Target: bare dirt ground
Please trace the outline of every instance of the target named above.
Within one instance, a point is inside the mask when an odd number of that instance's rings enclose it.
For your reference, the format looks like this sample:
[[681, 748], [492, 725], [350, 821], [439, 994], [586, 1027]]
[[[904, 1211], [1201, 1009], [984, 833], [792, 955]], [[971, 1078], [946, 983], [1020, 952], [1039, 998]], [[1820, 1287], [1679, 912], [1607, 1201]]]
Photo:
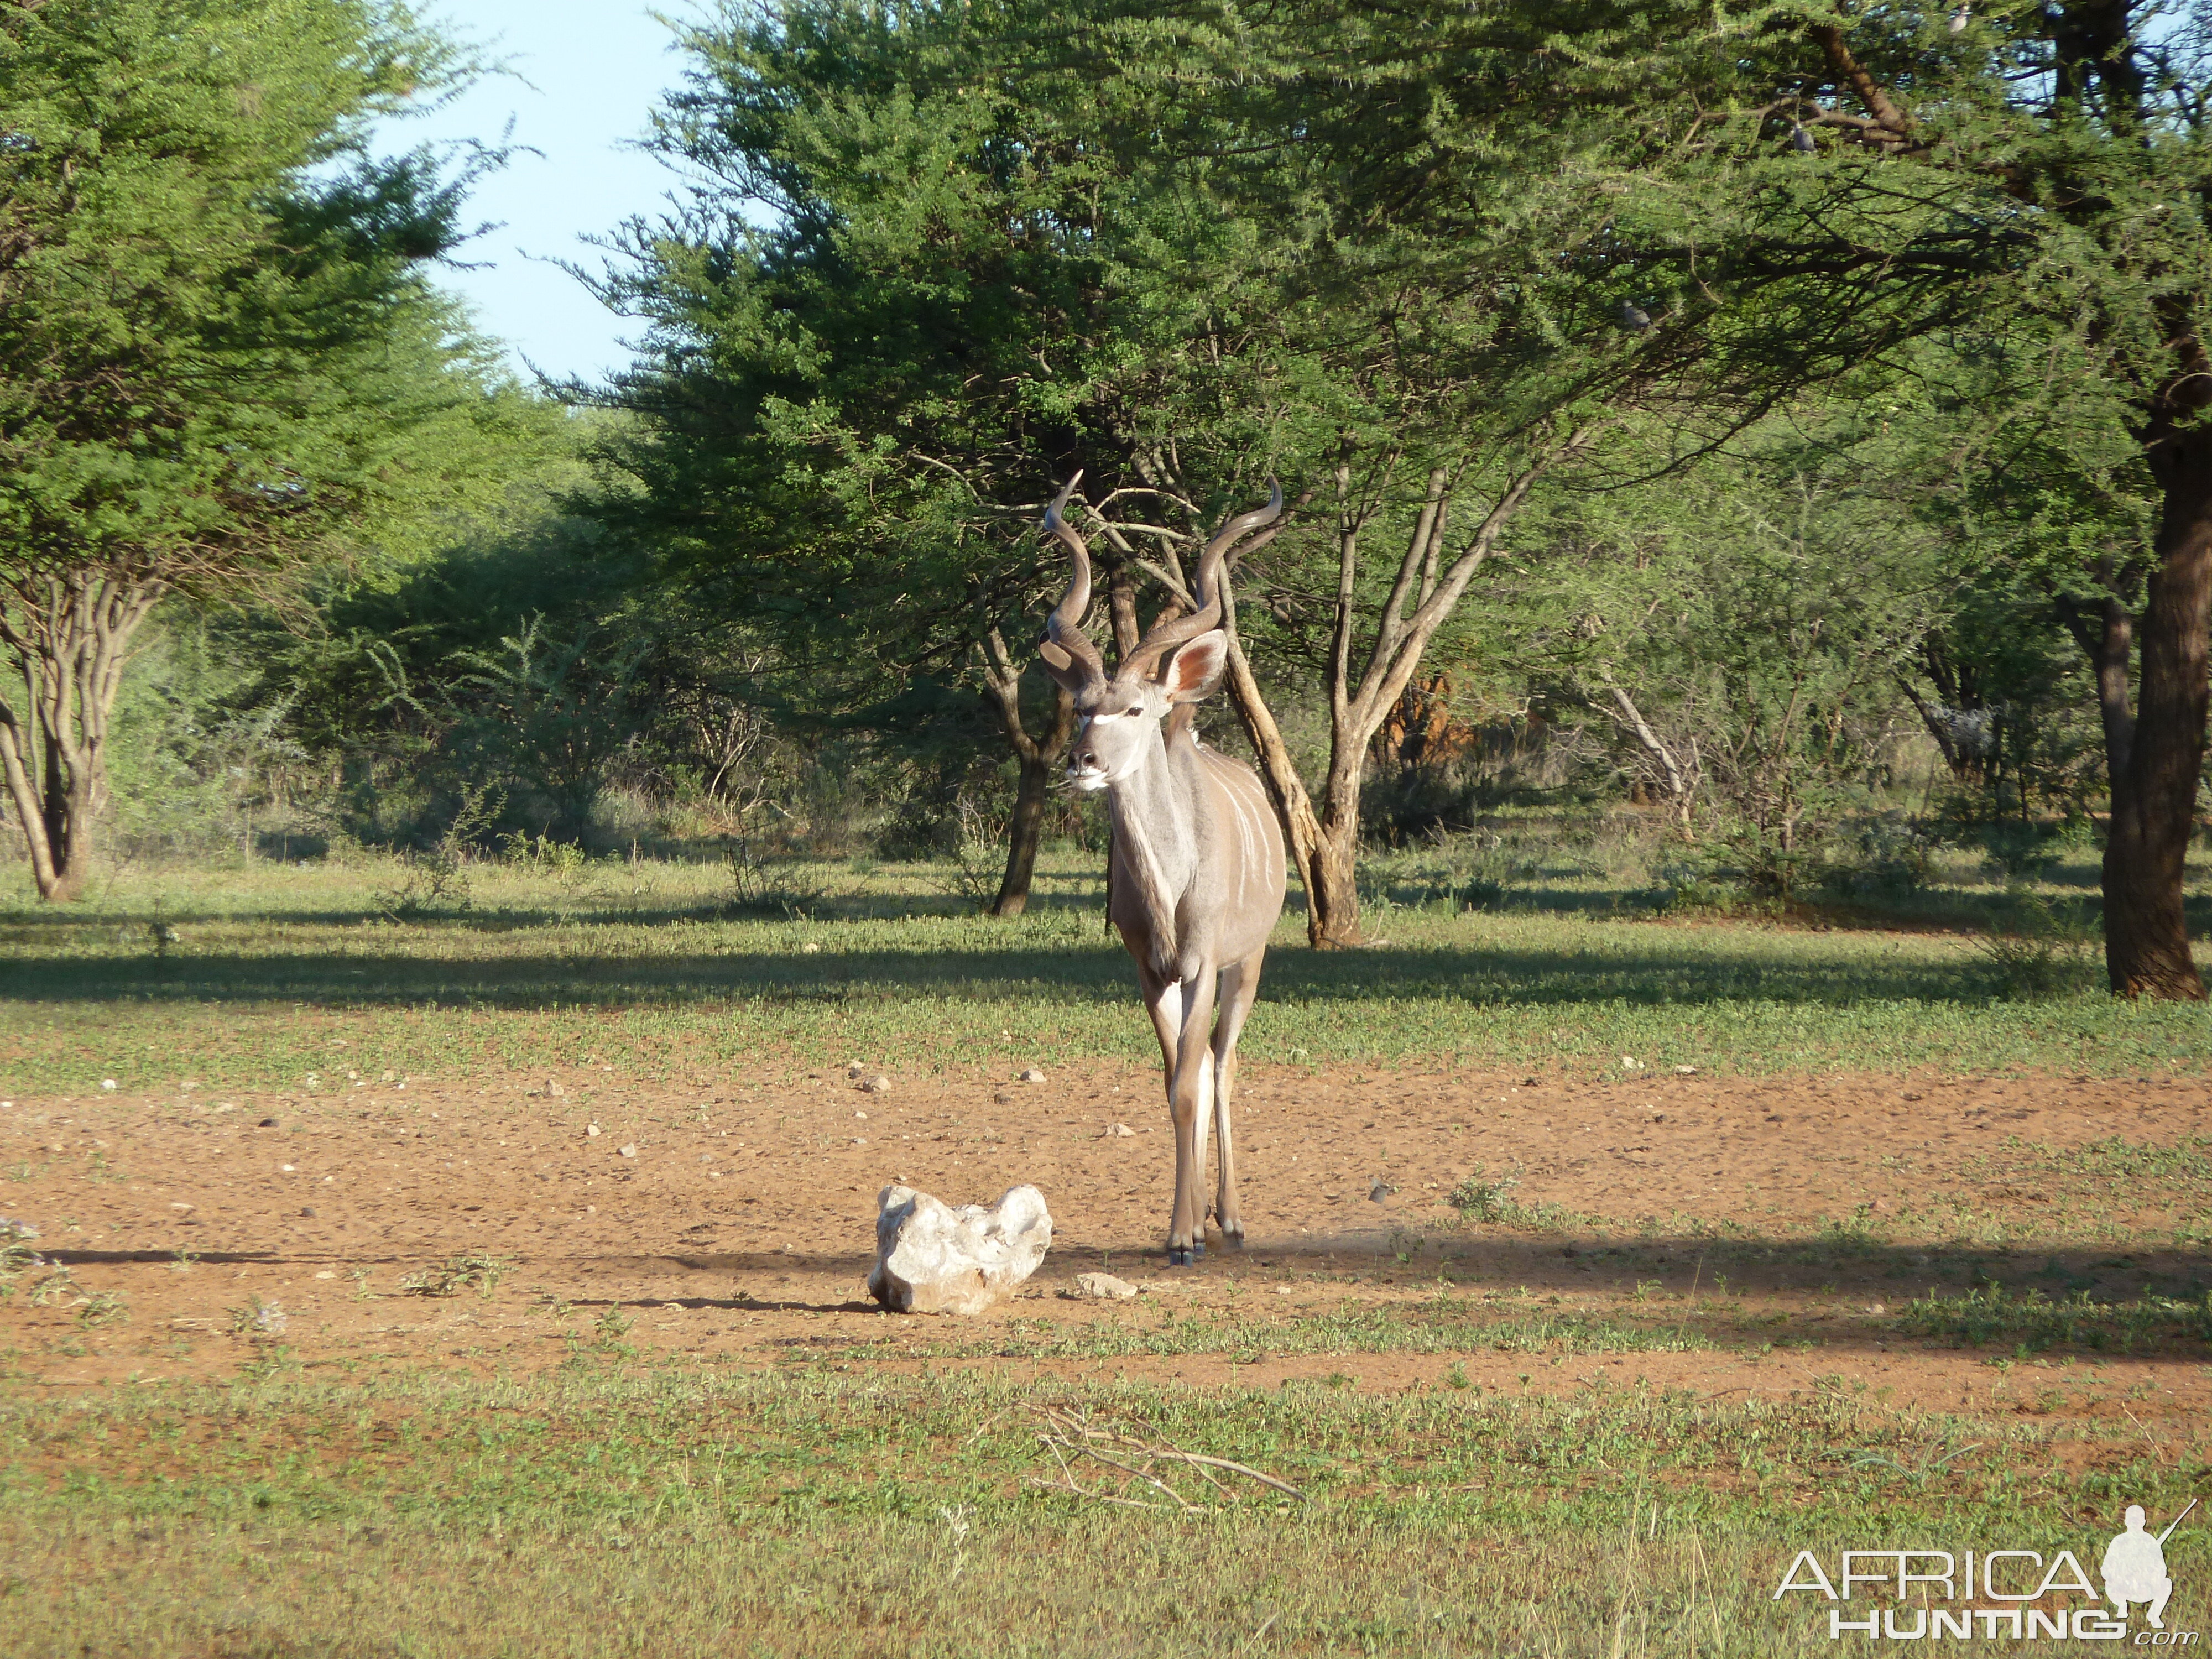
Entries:
[[[879, 1095], [857, 1089], [842, 1066], [734, 1079], [625, 1079], [602, 1066], [451, 1080], [350, 1078], [342, 1059], [309, 1091], [12, 1099], [0, 1115], [0, 1212], [39, 1227], [39, 1248], [72, 1270], [74, 1295], [0, 1301], [0, 1358], [33, 1389], [234, 1375], [273, 1347], [233, 1328], [268, 1302], [283, 1310], [283, 1351], [307, 1368], [439, 1364], [509, 1373], [560, 1364], [619, 1304], [630, 1347], [744, 1365], [823, 1362], [1160, 1377], [1265, 1387], [1309, 1376], [1379, 1390], [1434, 1385], [1455, 1367], [1475, 1386], [1562, 1391], [1610, 1383], [1786, 1395], [1839, 1374], [1893, 1392], [1899, 1404], [2133, 1416], [2150, 1431], [2212, 1410], [2212, 1369], [2191, 1355], [2049, 1357], [2032, 1380], [1988, 1352], [1899, 1337], [1892, 1316], [1905, 1299], [1991, 1282], [2112, 1297], [2201, 1288], [2212, 1266], [2120, 1181], [1993, 1175], [2014, 1136], [2064, 1153], [2106, 1139], [2170, 1147], [2212, 1133], [2212, 1095], [2201, 1082], [1854, 1076], [1736, 1079], [1666, 1076], [1600, 1083], [1407, 1071], [1248, 1067], [1237, 1103], [1247, 1249], [1171, 1274], [1161, 1262], [1173, 1153], [1156, 1074], [1119, 1066], [1055, 1071], [1044, 1083], [895, 1075]], [[1100, 1326], [1147, 1331], [1192, 1316], [1249, 1324], [1421, 1304], [1443, 1293], [1475, 1318], [1533, 1311], [1704, 1332], [1717, 1346], [1701, 1352], [1269, 1352], [1263, 1334], [1210, 1352], [1030, 1358], [1043, 1334]], [[1028, 1292], [981, 1322], [895, 1319], [865, 1302], [878, 1189], [895, 1178], [963, 1203], [1034, 1182], [1056, 1218], [1054, 1248]], [[1541, 1229], [1462, 1221], [1445, 1200], [1464, 1177], [1512, 1167], [1520, 1203], [1559, 1206]], [[402, 1293], [405, 1277], [464, 1254], [509, 1263], [495, 1291], [433, 1298]], [[1098, 1304], [1060, 1297], [1079, 1273], [1103, 1267], [1146, 1287], [1136, 1302]], [[1979, 1217], [1979, 1243], [1914, 1231], [1932, 1205]], [[2086, 1203], [2123, 1230], [2069, 1233], [2039, 1218]], [[121, 1316], [93, 1323], [84, 1297], [119, 1293]]]

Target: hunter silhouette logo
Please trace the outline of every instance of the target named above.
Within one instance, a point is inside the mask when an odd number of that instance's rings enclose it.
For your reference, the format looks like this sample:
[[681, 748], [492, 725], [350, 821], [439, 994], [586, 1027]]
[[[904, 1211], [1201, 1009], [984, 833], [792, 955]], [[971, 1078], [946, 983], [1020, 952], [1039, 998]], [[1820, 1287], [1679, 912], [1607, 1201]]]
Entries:
[[2140, 1505], [2130, 1505], [2124, 1514], [2125, 1530], [2113, 1538], [2105, 1552], [2100, 1568], [2107, 1599], [2112, 1601], [2120, 1620], [2127, 1620], [2130, 1603], [2148, 1603], [2147, 1619], [2151, 1630], [2163, 1631], [2162, 1615], [2173, 1588], [2166, 1568], [2162, 1546], [2197, 1502], [2194, 1498], [2164, 1531], [2154, 1537], [2145, 1531], [2146, 1513]]
[[[2137, 1648], [2196, 1648], [2199, 1632], [2167, 1632], [2163, 1618], [2174, 1588], [2164, 1547], [2197, 1504], [2193, 1498], [2160, 1533], [2151, 1534], [2143, 1506], [2130, 1505], [2124, 1513], [2124, 1530], [2112, 1538], [2100, 1559], [2101, 1595], [2075, 1552], [2063, 1549], [2048, 1559], [2039, 1551], [2018, 1548], [1844, 1550], [1835, 1559], [1832, 1576], [1815, 1551], [1799, 1551], [1772, 1594], [1775, 1601], [1802, 1593], [1826, 1604], [1831, 1639], [1856, 1634], [1876, 1639], [1917, 1640], [1933, 1636], [1957, 1638], [2124, 1641]], [[2140, 1607], [2147, 1626], [2130, 1635], [2130, 1611]]]

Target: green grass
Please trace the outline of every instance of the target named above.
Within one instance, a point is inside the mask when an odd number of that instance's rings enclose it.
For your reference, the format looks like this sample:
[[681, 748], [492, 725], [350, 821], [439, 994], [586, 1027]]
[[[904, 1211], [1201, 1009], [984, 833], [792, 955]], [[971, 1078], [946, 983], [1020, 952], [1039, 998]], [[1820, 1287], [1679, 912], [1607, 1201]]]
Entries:
[[[372, 1382], [298, 1377], [51, 1402], [0, 1397], [0, 1611], [11, 1654], [199, 1659], [201, 1656], [821, 1654], [1180, 1655], [1195, 1653], [1615, 1656], [1833, 1652], [1821, 1607], [1771, 1596], [1796, 1550], [1892, 1547], [2069, 1548], [2092, 1560], [2124, 1501], [2171, 1515], [2189, 1482], [2126, 1424], [2051, 1426], [1902, 1412], [1838, 1380], [1786, 1404], [1610, 1388], [1563, 1400], [1466, 1388], [1383, 1397], [1320, 1384], [1252, 1391], [792, 1371], [753, 1375], [585, 1360], [522, 1383], [416, 1375]], [[1123, 1507], [1042, 1488], [1063, 1481], [1037, 1407], [1247, 1465], [1299, 1488], [1301, 1502], [1240, 1480], [1229, 1496], [1184, 1477], [1176, 1489], [1205, 1512]], [[2180, 1591], [2168, 1626], [2200, 1627], [2209, 1560], [2186, 1528], [2169, 1548]], [[1113, 1491], [1106, 1470], [1078, 1464], [1085, 1491]]]
[[[1372, 1303], [1320, 1284], [1188, 1308], [1164, 1295], [1072, 1319], [913, 1325], [890, 1341], [811, 1337], [727, 1361], [640, 1358], [621, 1307], [582, 1321], [556, 1369], [520, 1380], [306, 1352], [256, 1298], [234, 1308], [234, 1382], [50, 1391], [27, 1382], [0, 1324], [0, 1646], [11, 1658], [266, 1659], [729, 1654], [1731, 1656], [1835, 1652], [1821, 1605], [1771, 1595], [1797, 1548], [2069, 1548], [2092, 1564], [2130, 1501], [2170, 1517], [2212, 1461], [2204, 1423], [2070, 1409], [2049, 1348], [2127, 1352], [2137, 1366], [2200, 1366], [2212, 1331], [2202, 1287], [2178, 1277], [2117, 1292], [2100, 1277], [2136, 1249], [2198, 1249], [2212, 1235], [2212, 1146], [2105, 1140], [2069, 1150], [2014, 1138], [1954, 1168], [1886, 1167], [1944, 1197], [1838, 1217], [1820, 1236], [1780, 1242], [1698, 1216], [1650, 1221], [1650, 1238], [1699, 1243], [1690, 1291], [1589, 1300], [1481, 1292]], [[308, 867], [125, 871], [82, 907], [0, 911], [0, 1073], [9, 1092], [231, 1085], [300, 1090], [309, 1073], [467, 1074], [599, 1058], [643, 1078], [896, 1057], [910, 1069], [1154, 1057], [1124, 954], [1101, 933], [1096, 859], [1048, 860], [1033, 915], [1010, 924], [962, 915], [949, 866], [794, 866], [773, 878], [807, 915], [734, 914], [718, 866], [472, 866], [465, 897], [406, 896], [407, 871], [379, 858]], [[1653, 918], [1634, 874], [1589, 863], [1525, 871], [1485, 914], [1423, 902], [1419, 858], [1378, 861], [1373, 951], [1316, 956], [1287, 918], [1244, 1052], [1282, 1063], [1412, 1060], [1591, 1076], [1633, 1074], [1892, 1068], [2202, 1075], [2212, 1057], [2206, 1012], [2081, 994], [2019, 1002], [1964, 936]], [[2033, 1243], [2048, 1291], [1838, 1298], [1792, 1313], [1730, 1287], [1744, 1269], [1924, 1284]], [[1040, 1431], [1074, 1422], [1249, 1466], [1302, 1495], [1170, 1470], [1174, 1499], [1074, 1454], [1081, 1497]], [[1959, 1413], [1897, 1405], [1872, 1356], [1919, 1340], [2044, 1390]], [[1401, 1261], [1495, 1231], [1582, 1228], [1495, 1171], [1396, 1241]], [[1784, 1401], [1655, 1388], [1632, 1357], [1663, 1354], [1671, 1376], [1710, 1354], [1721, 1364], [1766, 1355], [1804, 1386]], [[1115, 1361], [1300, 1359], [1316, 1376], [1267, 1389], [1101, 1378]], [[2173, 1538], [2172, 1628], [2203, 1629], [2212, 1564], [2199, 1528]], [[404, 1289], [492, 1297], [507, 1262], [455, 1255]], [[64, 1354], [125, 1316], [153, 1342], [157, 1310], [83, 1302]], [[1923, 915], [1987, 915], [2002, 895], [1962, 873]], [[44, 1268], [0, 1261], [0, 1316], [45, 1291]], [[1580, 1250], [1623, 1275], [1663, 1259], [1626, 1235]], [[1437, 1382], [1386, 1395], [1365, 1385], [1461, 1358]], [[1623, 1356], [1562, 1398], [1567, 1359]], [[2080, 902], [2080, 868], [2045, 884]]]
[[1877, 1217], [1863, 1209], [1838, 1221], [1837, 1243], [1873, 1245], [1905, 1240], [1947, 1243], [1957, 1249], [2006, 1248], [2036, 1243], [2197, 1250], [2212, 1241], [2212, 1142], [2191, 1136], [2168, 1146], [2133, 1142], [2115, 1136], [2065, 1150], [2009, 1135], [1992, 1149], [1952, 1165], [1920, 1153], [1894, 1153], [1883, 1164], [1913, 1196]]
[[[404, 873], [393, 860], [362, 857], [330, 866], [124, 872], [78, 907], [40, 907], [22, 897], [0, 913], [0, 1066], [15, 1090], [150, 1089], [192, 1077], [206, 1084], [295, 1088], [345, 1040], [351, 1066], [443, 1074], [595, 1056], [672, 1075], [772, 1059], [801, 1064], [890, 1053], [919, 1067], [1096, 1058], [1149, 1061], [1154, 1051], [1123, 951], [1103, 934], [1096, 858], [1066, 854], [1046, 860], [1032, 914], [1010, 923], [963, 914], [946, 866], [812, 866], [789, 878], [793, 890], [825, 890], [805, 918], [732, 915], [726, 873], [712, 864], [599, 864], [567, 872], [489, 865], [471, 870], [469, 906], [394, 922], [386, 901]], [[1964, 937], [1729, 921], [1656, 921], [1628, 890], [1583, 875], [1498, 914], [1456, 913], [1445, 902], [1379, 910], [1374, 950], [1315, 954], [1287, 915], [1243, 1049], [1252, 1059], [1293, 1063], [1443, 1059], [1474, 1066], [1620, 1075], [1621, 1060], [1740, 1073], [1929, 1067], [1977, 1073], [2033, 1067], [2107, 1076], [2203, 1072], [2212, 1061], [2212, 1021], [2201, 1007], [2119, 1002], [2094, 991], [2032, 1002], [2004, 1000], [1988, 965]]]
[[1200, 1316], [1144, 1325], [1123, 1316], [1073, 1327], [1053, 1321], [1011, 1319], [994, 1325], [989, 1336], [971, 1340], [898, 1340], [835, 1350], [843, 1357], [867, 1358], [878, 1352], [905, 1356], [1041, 1359], [1087, 1359], [1141, 1356], [1227, 1355], [1246, 1364], [1266, 1358], [1321, 1355], [1443, 1354], [1484, 1351], [1567, 1355], [1674, 1352], [1705, 1350], [1713, 1345], [1680, 1319], [1667, 1325], [1634, 1324], [1574, 1310], [1533, 1312], [1504, 1318], [1471, 1318], [1457, 1301], [1441, 1297], [1435, 1306], [1370, 1306], [1293, 1318], [1268, 1317], [1260, 1310], [1225, 1319]]
[[2062, 1346], [2100, 1352], [2133, 1352], [2178, 1342], [2212, 1345], [2212, 1291], [2194, 1298], [2149, 1297], [2112, 1304], [2094, 1303], [2086, 1291], [2057, 1301], [2033, 1289], [2021, 1296], [2008, 1297], [2002, 1286], [1991, 1285], [1954, 1298], [1934, 1295], [1909, 1304], [1898, 1326], [1907, 1335], [1946, 1338], [1976, 1346], [2004, 1346], [2022, 1355]]

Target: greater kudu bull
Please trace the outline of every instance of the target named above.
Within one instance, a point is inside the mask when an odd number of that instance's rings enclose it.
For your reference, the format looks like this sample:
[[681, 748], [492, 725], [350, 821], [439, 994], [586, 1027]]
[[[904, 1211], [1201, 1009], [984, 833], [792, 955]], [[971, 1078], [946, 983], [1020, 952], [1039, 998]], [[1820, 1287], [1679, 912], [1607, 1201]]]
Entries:
[[1069, 781], [1079, 792], [1106, 792], [1112, 826], [1109, 914], [1136, 963], [1143, 994], [1161, 1043], [1176, 1142], [1176, 1193], [1167, 1245], [1170, 1266], [1192, 1265], [1203, 1253], [1204, 1189], [1209, 1116], [1218, 1125], [1219, 1158], [1214, 1212], [1226, 1246], [1242, 1248], [1231, 1113], [1237, 1041], [1257, 992], [1263, 954], [1285, 896], [1286, 862], [1282, 839], [1259, 779], [1250, 769], [1198, 741], [1188, 709], [1215, 689], [1227, 654], [1223, 628], [1225, 554], [1241, 537], [1274, 522], [1283, 507], [1279, 487], [1267, 507], [1234, 518], [1206, 544], [1195, 568], [1193, 614], [1158, 621], [1109, 678], [1097, 649], [1081, 630], [1091, 587], [1087, 545], [1061, 516], [1079, 471], [1047, 511], [1042, 527], [1067, 550], [1073, 574], [1039, 647], [1049, 674], [1073, 694], [1082, 720], [1070, 752]]

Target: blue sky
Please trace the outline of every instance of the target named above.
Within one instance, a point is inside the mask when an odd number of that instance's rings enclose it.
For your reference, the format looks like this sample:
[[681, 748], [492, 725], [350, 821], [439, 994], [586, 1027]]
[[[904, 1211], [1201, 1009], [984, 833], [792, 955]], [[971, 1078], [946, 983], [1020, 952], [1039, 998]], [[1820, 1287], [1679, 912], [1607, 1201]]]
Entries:
[[[470, 246], [462, 256], [480, 269], [448, 271], [441, 280], [471, 305], [483, 331], [507, 343], [520, 368], [526, 361], [550, 374], [599, 376], [628, 360], [620, 341], [629, 327], [550, 259], [599, 260], [582, 239], [611, 230], [630, 214], [654, 210], [672, 187], [673, 177], [659, 162], [624, 146], [645, 133], [650, 111], [661, 92], [681, 78], [682, 60], [670, 50], [671, 31], [650, 16], [643, 0], [451, 0], [442, 8], [423, 8], [456, 34], [506, 64], [512, 73], [489, 76], [446, 108], [392, 125], [385, 137], [392, 149], [467, 137], [495, 143], [511, 118], [514, 143], [543, 153], [515, 155], [504, 172], [484, 180], [474, 196], [472, 222], [492, 221], [499, 226]], [[699, 15], [679, 1], [659, 0], [656, 9], [678, 16]]]

